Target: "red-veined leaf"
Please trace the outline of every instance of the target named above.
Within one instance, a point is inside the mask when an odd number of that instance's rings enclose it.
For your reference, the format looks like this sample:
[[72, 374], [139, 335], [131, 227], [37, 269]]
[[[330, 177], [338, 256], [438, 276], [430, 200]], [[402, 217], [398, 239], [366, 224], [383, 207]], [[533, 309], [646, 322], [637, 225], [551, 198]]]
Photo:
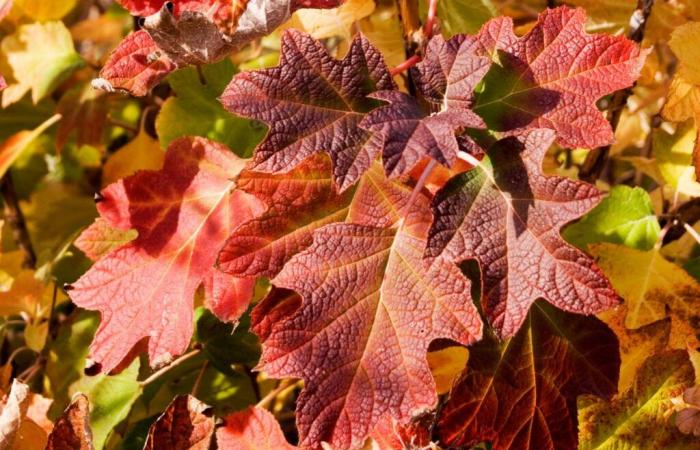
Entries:
[[370, 134], [358, 126], [365, 114], [380, 102], [365, 97], [376, 90], [392, 89], [394, 84], [380, 54], [364, 36], [360, 35], [354, 39], [346, 56], [341, 60], [334, 60], [320, 42], [299, 31], [289, 30], [282, 37], [280, 65], [274, 68], [245, 72], [236, 75], [221, 97], [222, 104], [231, 112], [267, 123], [270, 127], [267, 137], [257, 148], [254, 158], [255, 170], [273, 173], [288, 172], [312, 154], [326, 151], [332, 159], [334, 180], [341, 191], [354, 184], [370, 166], [376, 155], [376, 148], [369, 145]]
[[297, 450], [298, 448], [288, 443], [275, 417], [267, 410], [257, 407], [249, 407], [248, 409], [229, 415], [225, 420], [225, 425], [217, 430], [216, 435], [218, 447], [223, 450]]
[[524, 321], [531, 304], [538, 298], [543, 298], [559, 308], [572, 312], [587, 314], [597, 313], [617, 304], [618, 298], [608, 281], [591, 258], [562, 239], [559, 232], [561, 227], [589, 211], [602, 199], [604, 194], [591, 185], [561, 177], [543, 175], [541, 167], [543, 157], [555, 138], [552, 130], [533, 130], [516, 137], [510, 137], [496, 143], [488, 152], [480, 167], [454, 177], [434, 196], [432, 208], [435, 219], [431, 227], [427, 255], [432, 257], [441, 255], [456, 263], [471, 259], [478, 260], [482, 273], [483, 294], [482, 303], [485, 313], [501, 337], [513, 336]]
[[142, 338], [148, 338], [148, 349], [151, 365], [158, 366], [186, 350], [192, 333], [192, 308], [195, 291], [202, 283], [205, 288], [206, 304], [224, 320], [235, 320], [246, 308], [254, 286], [254, 279], [237, 279], [222, 273], [213, 267], [222, 242], [237, 226], [261, 213], [264, 208], [256, 198], [235, 189], [235, 178], [245, 163], [223, 146], [202, 138], [181, 138], [170, 145], [162, 171], [143, 171], [104, 188], [98, 207], [101, 217], [121, 230], [136, 229], [139, 235], [136, 239], [109, 252], [72, 286], [69, 295], [78, 306], [102, 312], [102, 320], [91, 348], [91, 359], [100, 364], [103, 371], [112, 371]]
[[557, 131], [557, 139], [563, 146], [592, 148], [613, 142], [613, 131], [603, 114], [598, 110], [595, 103], [600, 97], [632, 85], [638, 76], [649, 50], [640, 50], [639, 46], [625, 37], [600, 34], [586, 34], [585, 29], [585, 10], [560, 7], [542, 11], [534, 28], [518, 39], [513, 32], [512, 19], [505, 17], [496, 18], [485, 25], [478, 36], [486, 51], [496, 60], [485, 80], [485, 89], [478, 97], [474, 109], [487, 123], [490, 129], [513, 132], [537, 128], [549, 128]]

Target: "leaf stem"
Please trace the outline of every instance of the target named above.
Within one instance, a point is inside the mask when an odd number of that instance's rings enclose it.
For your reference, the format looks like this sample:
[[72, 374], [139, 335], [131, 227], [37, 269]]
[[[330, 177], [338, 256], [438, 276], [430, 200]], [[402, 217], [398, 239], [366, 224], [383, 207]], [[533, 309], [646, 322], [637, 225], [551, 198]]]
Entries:
[[199, 349], [195, 349], [186, 354], [182, 355], [166, 366], [163, 367], [152, 374], [144, 380], [139, 382], [139, 384], [142, 388], [146, 386], [151, 383], [164, 374], [174, 368], [180, 365], [186, 361], [199, 354], [202, 351]]
[[414, 66], [423, 59], [418, 55], [414, 55], [409, 58], [401, 63], [390, 70], [391, 75], [394, 76], [403, 72]]
[[20, 249], [24, 254], [24, 258], [23, 267], [31, 269], [35, 269], [37, 259], [31, 241], [24, 216], [20, 208], [11, 173], [9, 169], [0, 180], [0, 193], [4, 201], [4, 216], [12, 229], [14, 239]]
[[420, 192], [423, 188], [430, 174], [437, 165], [437, 161], [431, 158], [427, 165], [424, 168], [419, 178], [410, 195], [405, 207], [403, 209], [403, 216], [407, 217], [411, 211], [414, 203]]

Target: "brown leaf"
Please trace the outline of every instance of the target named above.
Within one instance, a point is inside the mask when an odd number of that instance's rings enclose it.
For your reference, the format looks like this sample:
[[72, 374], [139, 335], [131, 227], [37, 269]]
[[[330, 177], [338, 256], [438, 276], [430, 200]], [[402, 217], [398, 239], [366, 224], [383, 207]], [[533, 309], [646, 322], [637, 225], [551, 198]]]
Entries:
[[93, 450], [93, 445], [92, 432], [90, 427], [89, 418], [89, 402], [87, 397], [83, 394], [78, 394], [69, 406], [57, 420], [53, 430], [49, 436], [46, 450]]
[[176, 398], [150, 428], [144, 450], [157, 450], [161, 449], [176, 450], [208, 450], [214, 431], [214, 418], [206, 414], [208, 406], [190, 395], [183, 395]]

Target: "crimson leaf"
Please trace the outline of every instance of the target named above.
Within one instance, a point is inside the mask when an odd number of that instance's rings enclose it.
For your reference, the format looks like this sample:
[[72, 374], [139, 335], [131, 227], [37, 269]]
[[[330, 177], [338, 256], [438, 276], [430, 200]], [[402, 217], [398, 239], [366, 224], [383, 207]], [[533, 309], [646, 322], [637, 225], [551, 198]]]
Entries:
[[590, 257], [564, 241], [559, 234], [560, 227], [591, 210], [604, 195], [591, 185], [561, 177], [543, 175], [541, 165], [546, 151], [554, 139], [554, 131], [541, 129], [529, 131], [519, 136], [503, 139], [490, 148], [480, 167], [454, 177], [434, 196], [432, 207], [435, 220], [431, 227], [426, 254], [432, 257], [442, 255], [456, 263], [475, 258], [479, 263], [482, 273], [484, 312], [501, 337], [513, 336], [522, 324], [532, 303], [538, 298], [543, 298], [561, 309], [582, 314], [593, 314], [617, 305], [618, 299], [610, 284]]

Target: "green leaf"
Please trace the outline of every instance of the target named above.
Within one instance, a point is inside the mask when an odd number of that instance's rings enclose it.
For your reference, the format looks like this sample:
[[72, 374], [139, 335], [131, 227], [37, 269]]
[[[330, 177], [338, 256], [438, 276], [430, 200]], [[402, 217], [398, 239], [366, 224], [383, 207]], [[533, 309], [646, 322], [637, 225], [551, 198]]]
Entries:
[[48, 390], [54, 400], [49, 415], [56, 418], [70, 403], [69, 387], [75, 382], [82, 378], [89, 346], [93, 338], [99, 322], [99, 314], [95, 312], [78, 310], [72, 317], [60, 327], [58, 334], [51, 346], [46, 368], [46, 375], [48, 382]]
[[202, 344], [202, 349], [214, 366], [224, 373], [232, 373], [232, 364], [245, 364], [253, 367], [258, 361], [260, 354], [260, 345], [256, 336], [249, 331], [250, 317], [248, 313], [244, 314], [234, 329], [234, 324], [221, 322], [215, 315], [205, 308], [198, 308], [195, 313], [196, 321], [196, 329], [195, 340]]
[[93, 436], [93, 442], [96, 449], [101, 449], [115, 426], [127, 417], [133, 404], [141, 393], [141, 387], [137, 380], [140, 362], [137, 358], [130, 366], [117, 375], [100, 375], [92, 377], [84, 377], [71, 387], [71, 394], [79, 392], [85, 393], [88, 397], [92, 406], [90, 420]]
[[81, 392], [87, 395], [92, 406], [90, 419], [95, 449], [101, 449], [114, 427], [127, 417], [132, 405], [141, 393], [141, 388], [137, 380], [139, 369], [139, 359], [135, 360], [131, 365], [118, 375], [84, 376], [84, 370], [89, 345], [93, 338], [99, 321], [99, 314], [91, 312], [79, 310], [72, 321], [63, 326], [52, 345], [47, 364], [46, 372], [50, 390], [55, 398], [49, 415], [55, 419], [70, 402], [71, 397], [76, 393]]
[[34, 106], [29, 98], [25, 97], [20, 101], [0, 110], [0, 141], [3, 141], [12, 135], [20, 131], [34, 129], [54, 114], [56, 106], [52, 100], [48, 99], [42, 101]]
[[224, 89], [235, 73], [233, 64], [228, 59], [219, 63], [201, 67], [207, 85], [203, 85], [196, 70], [192, 67], [175, 72], [169, 76], [168, 80], [176, 95], [166, 100], [156, 120], [156, 129], [161, 145], [164, 149], [174, 140], [183, 136], [202, 136], [225, 144], [240, 156], [250, 156], [254, 147], [265, 136], [265, 126], [257, 122], [233, 116], [225, 110], [218, 100]]
[[599, 205], [577, 222], [567, 227], [563, 233], [564, 238], [573, 245], [585, 250], [590, 243], [606, 242], [620, 244], [640, 250], [650, 250], [658, 240], [660, 229], [658, 220], [654, 214], [651, 200], [647, 192], [638, 187], [616, 186], [611, 190], [609, 194]]
[[[437, 13], [440, 20], [440, 24], [443, 35], [450, 37], [456, 34], [461, 33], [473, 34], [478, 32], [482, 25], [490, 19], [498, 15], [496, 9], [491, 0], [441, 0], [438, 4], [438, 9]], [[427, 14], [427, 1], [422, 0], [420, 5], [422, 17]]]

